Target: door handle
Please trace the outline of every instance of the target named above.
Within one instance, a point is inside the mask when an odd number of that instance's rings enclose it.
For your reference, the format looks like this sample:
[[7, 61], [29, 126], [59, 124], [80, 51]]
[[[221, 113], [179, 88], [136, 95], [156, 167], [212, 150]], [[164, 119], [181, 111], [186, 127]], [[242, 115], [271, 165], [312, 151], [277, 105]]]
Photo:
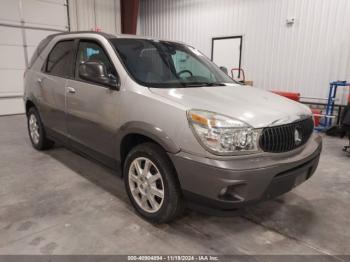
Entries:
[[37, 78], [37, 82], [41, 87], [45, 87], [45, 85], [43, 85], [44, 81], [46, 78], [45, 76], [41, 76], [43, 77], [39, 77]]
[[71, 87], [67, 87], [67, 93], [75, 94], [76, 92], [76, 90], [75, 89]]

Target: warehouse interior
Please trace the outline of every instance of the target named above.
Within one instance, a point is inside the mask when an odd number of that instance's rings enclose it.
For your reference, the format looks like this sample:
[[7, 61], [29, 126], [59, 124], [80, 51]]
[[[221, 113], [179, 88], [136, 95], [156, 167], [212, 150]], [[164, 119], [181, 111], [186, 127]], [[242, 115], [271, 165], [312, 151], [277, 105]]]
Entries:
[[[350, 102], [350, 4], [348, 0], [164, 0], [1, 0], [0, 7], [0, 114], [0, 256], [6, 255], [216, 255], [224, 259], [223, 255], [239, 255], [256, 256], [253, 261], [280, 261], [281, 257], [273, 257], [269, 260], [261, 255], [289, 255], [304, 261], [313, 257], [317, 261], [348, 261], [350, 253], [350, 151], [349, 146], [350, 132], [340, 135], [340, 130]], [[24, 77], [38, 43], [50, 34], [85, 31], [117, 35], [124, 34], [183, 42], [196, 48], [216, 65], [225, 67], [228, 75], [248, 88], [255, 87], [303, 104], [312, 111], [314, 122], [314, 134], [322, 137], [323, 145], [317, 170], [309, 180], [286, 194], [225, 214], [209, 214], [204, 210], [188, 208], [181, 217], [171, 223], [159, 224], [149, 223], [136, 214], [128, 198], [119, 172], [69, 149], [58, 143], [50, 150], [38, 151], [33, 148], [27, 130], [26, 109], [24, 101]], [[167, 112], [159, 112], [165, 118]]]

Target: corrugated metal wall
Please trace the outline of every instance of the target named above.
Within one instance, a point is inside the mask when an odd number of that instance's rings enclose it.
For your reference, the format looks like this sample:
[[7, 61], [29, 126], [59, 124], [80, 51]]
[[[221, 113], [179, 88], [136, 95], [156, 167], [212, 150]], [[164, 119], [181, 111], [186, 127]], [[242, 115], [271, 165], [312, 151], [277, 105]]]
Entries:
[[84, 30], [92, 30], [98, 28], [102, 29], [102, 31], [108, 33], [117, 34], [121, 32], [120, 7], [120, 0], [68, 0], [69, 6], [70, 25], [71, 31]]
[[[195, 46], [210, 57], [211, 51], [211, 37], [243, 35], [242, 66], [245, 70], [248, 78], [254, 81], [254, 85], [266, 89], [285, 90], [299, 92], [304, 96], [317, 97], [326, 97], [328, 93], [328, 83], [332, 80], [350, 80], [350, 0], [214, 0], [142, 0], [140, 7], [140, 17], [139, 30], [140, 34], [187, 42]], [[295, 17], [295, 24], [291, 26], [286, 26], [286, 19]], [[340, 92], [339, 97], [346, 95]]]

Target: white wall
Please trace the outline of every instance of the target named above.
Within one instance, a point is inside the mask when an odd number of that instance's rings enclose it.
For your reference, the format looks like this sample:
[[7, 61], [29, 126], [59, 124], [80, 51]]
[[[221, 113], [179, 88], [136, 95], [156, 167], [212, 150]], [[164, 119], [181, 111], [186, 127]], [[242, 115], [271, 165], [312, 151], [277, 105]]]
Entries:
[[[332, 80], [350, 80], [350, 0], [202, 0], [141, 0], [140, 13], [139, 34], [183, 41], [195, 46], [210, 57], [211, 51], [211, 37], [243, 35], [242, 66], [245, 70], [247, 78], [254, 81], [254, 86], [269, 89], [301, 92], [302, 96], [323, 97], [328, 96], [328, 83]], [[293, 26], [286, 26], [286, 19], [294, 17], [296, 21]]]
[[99, 28], [104, 32], [114, 34], [119, 34], [121, 30], [120, 0], [68, 0], [69, 5], [69, 9], [70, 23], [71, 31], [92, 30]]
[[48, 1], [32, 0], [0, 0], [0, 77], [1, 81], [0, 90], [0, 115], [24, 113], [23, 98], [23, 73], [38, 43], [48, 35], [68, 30], [68, 25], [66, 0], [52, 0]]
[[81, 30], [90, 30], [99, 27], [105, 32], [112, 33], [120, 33], [120, 0], [68, 0], [69, 8], [69, 12], [67, 10], [67, 0], [0, 0], [0, 77], [1, 81], [0, 90], [0, 115], [16, 114], [25, 112], [22, 98], [23, 92], [23, 73], [38, 43], [49, 34], [57, 33], [69, 30], [68, 13], [69, 13], [70, 26], [72, 31]]

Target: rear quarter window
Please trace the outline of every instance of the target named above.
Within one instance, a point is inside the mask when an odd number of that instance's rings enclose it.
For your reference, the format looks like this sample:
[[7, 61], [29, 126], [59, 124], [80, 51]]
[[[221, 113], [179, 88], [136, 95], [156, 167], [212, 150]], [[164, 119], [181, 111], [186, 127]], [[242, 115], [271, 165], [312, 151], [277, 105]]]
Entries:
[[28, 68], [31, 68], [36, 61], [37, 59], [48, 44], [51, 40], [53, 38], [48, 37], [44, 39], [43, 39], [38, 45], [31, 58], [28, 65]]

